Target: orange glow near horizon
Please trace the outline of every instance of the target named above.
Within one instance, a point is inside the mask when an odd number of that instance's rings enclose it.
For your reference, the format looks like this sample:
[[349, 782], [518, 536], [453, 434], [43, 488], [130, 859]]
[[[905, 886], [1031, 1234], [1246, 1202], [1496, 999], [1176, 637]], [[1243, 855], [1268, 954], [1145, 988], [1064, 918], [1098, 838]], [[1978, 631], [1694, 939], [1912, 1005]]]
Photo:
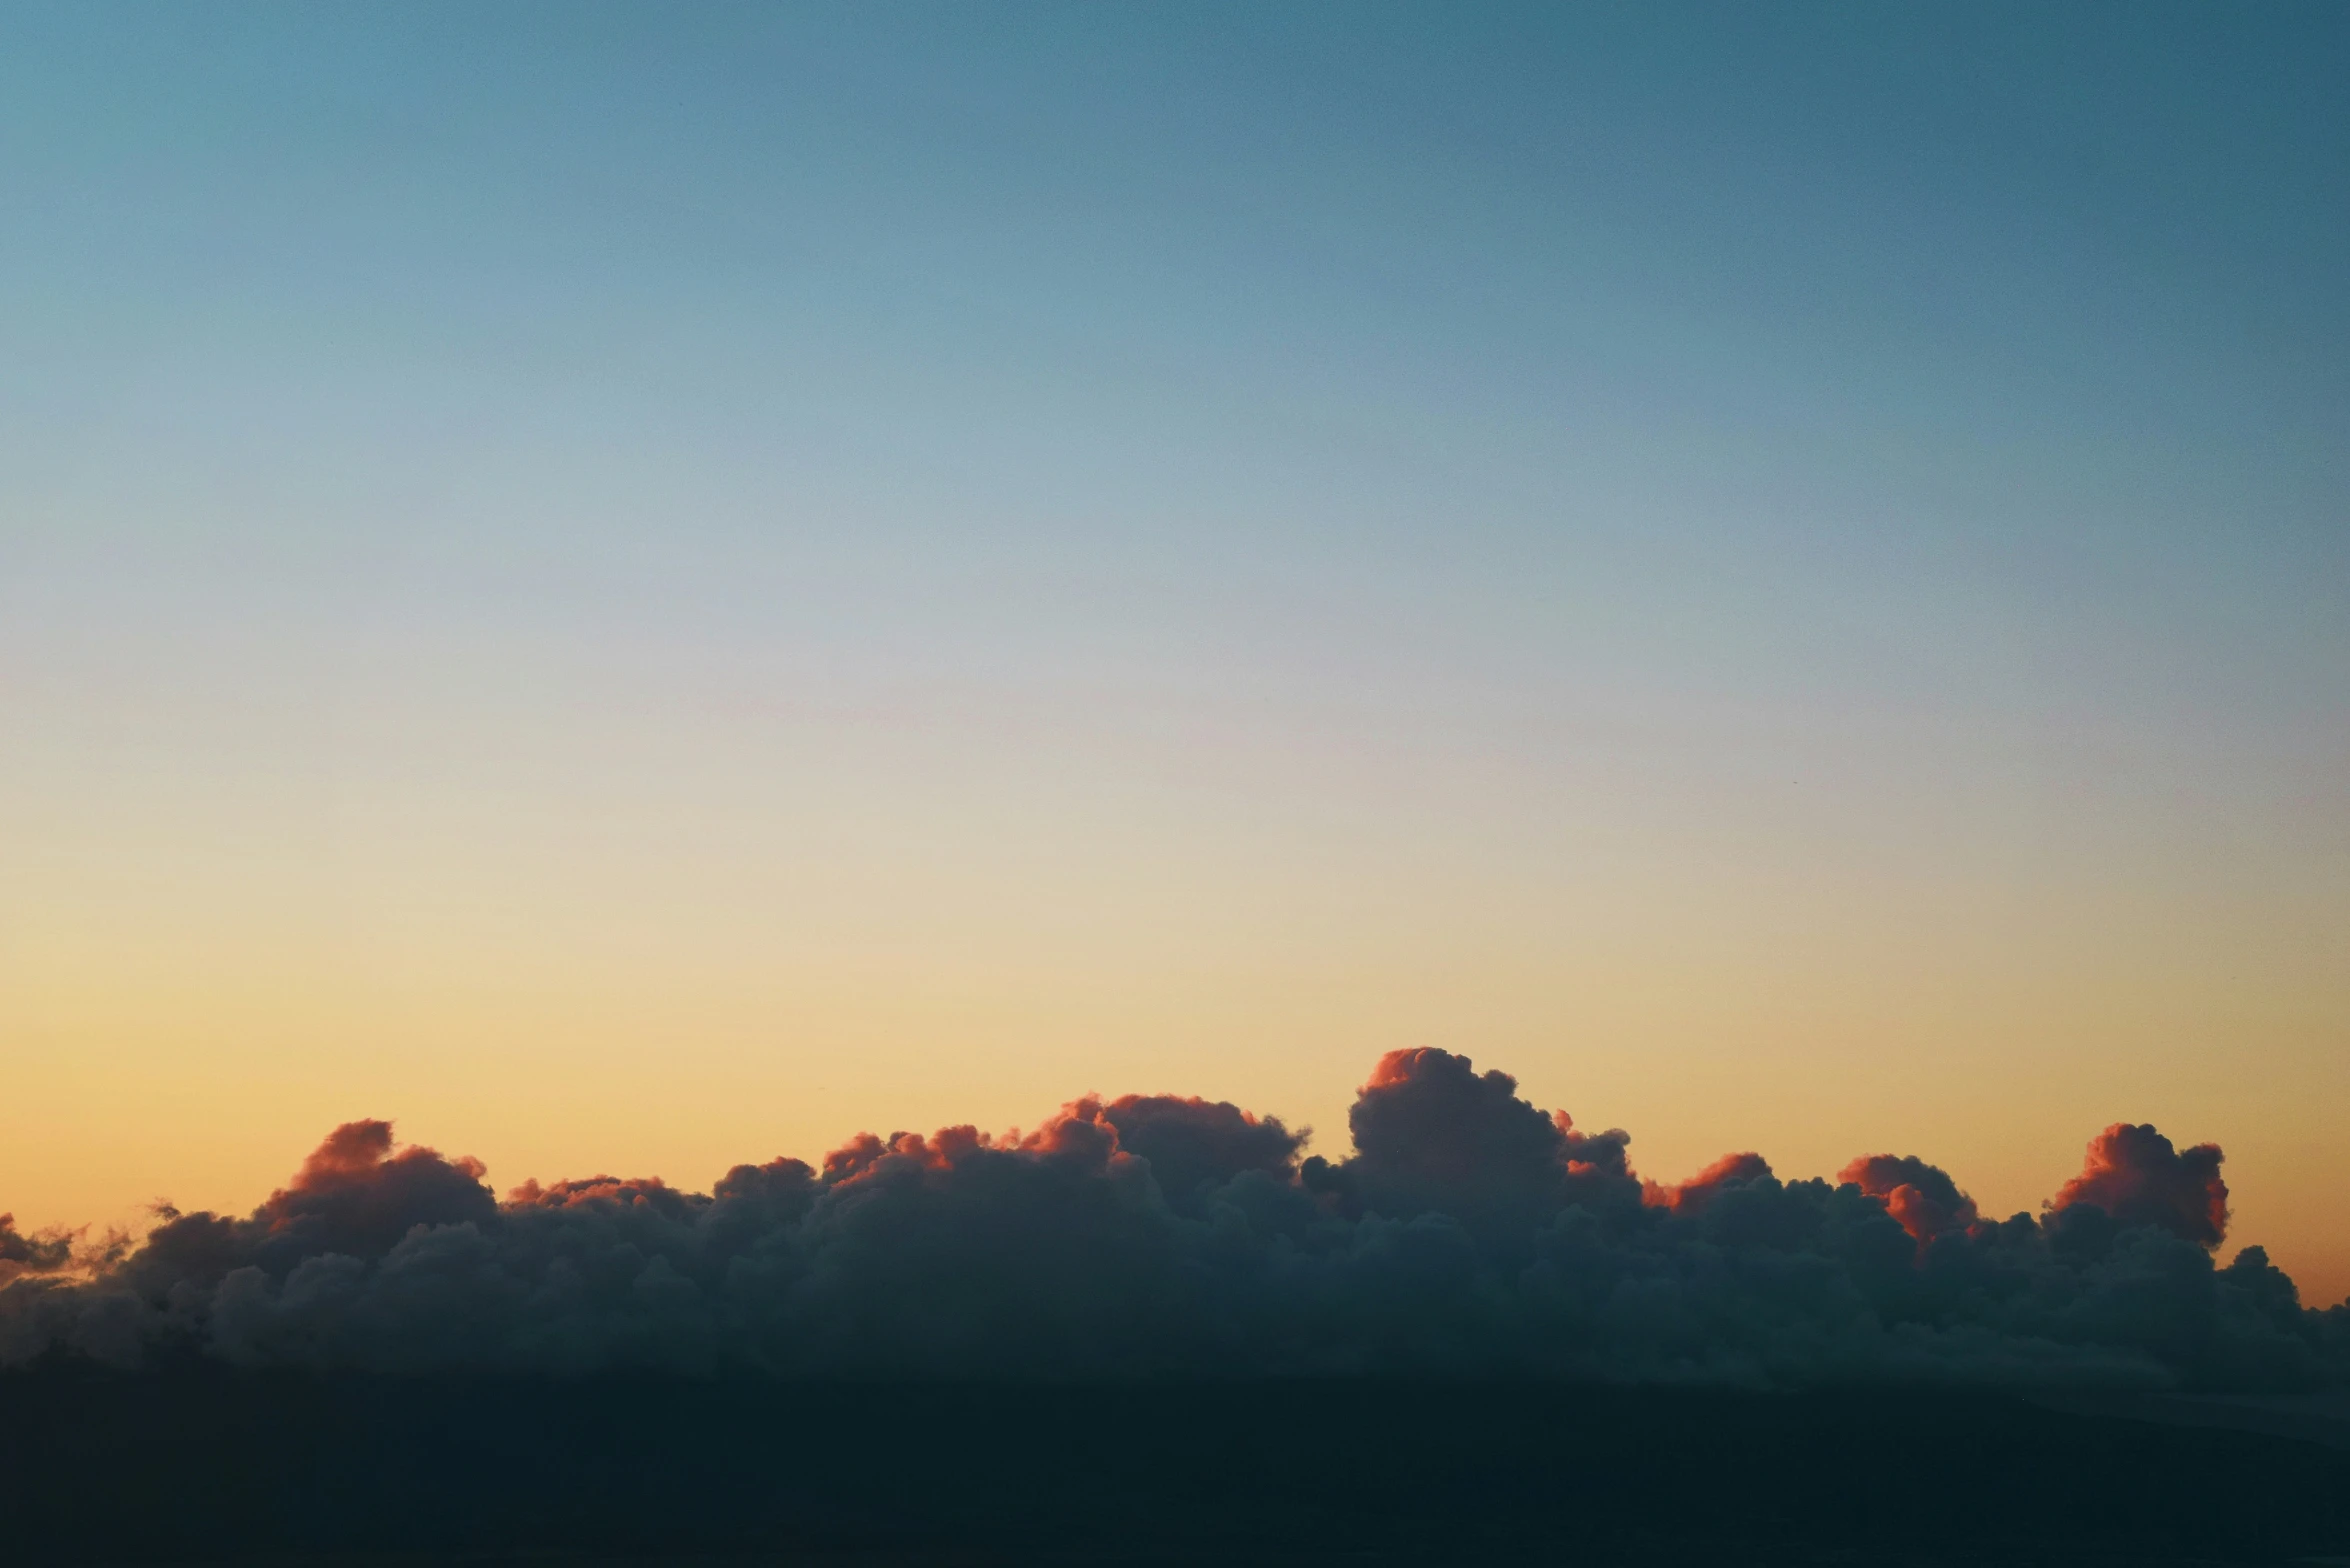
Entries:
[[[502, 6], [32, 7], [0, 59], [0, 1123], [0, 1208], [24, 1227], [139, 1227], [149, 1204], [248, 1213], [334, 1128], [369, 1118], [544, 1196], [601, 1175], [705, 1192], [739, 1162], [819, 1161], [861, 1133], [1040, 1127], [1081, 1096], [1200, 1095], [1313, 1131], [1312, 1155], [1346, 1157], [1356, 1090], [1391, 1051], [1443, 1049], [1512, 1075], [1601, 1187], [1630, 1168], [1672, 1194], [1732, 1150], [1795, 1182], [1914, 1156], [1997, 1224], [2074, 1190], [2226, 1226], [2225, 1250], [2260, 1244], [2315, 1305], [2350, 1299], [2341, 1161], [2350, 1092], [2350, 202], [2343, 6], [2034, 14], [2032, 37], [1969, 7], [1394, 6], [665, 7], [624, 0], [574, 27]], [[1885, 1168], [1865, 1174], [1928, 1251], [1964, 1207]]]
[[[1259, 976], [1226, 976], [1181, 998], [1144, 989], [1060, 999], [966, 970], [959, 984], [876, 985], [866, 1007], [811, 979], [803, 995], [678, 996], [668, 1031], [648, 1027], [655, 998], [604, 977], [567, 1005], [551, 994], [439, 997], [440, 1022], [412, 996], [360, 1011], [348, 999], [140, 988], [84, 1004], [75, 1020], [59, 998], [13, 1037], [53, 1043], [29, 1054], [0, 1113], [0, 1192], [21, 1226], [142, 1226], [149, 1201], [242, 1214], [280, 1185], [323, 1130], [361, 1112], [392, 1116], [402, 1138], [482, 1160], [499, 1189], [606, 1173], [704, 1191], [731, 1165], [789, 1155], [814, 1163], [858, 1129], [1037, 1126], [1076, 1089], [1198, 1092], [1317, 1129], [1311, 1148], [1334, 1158], [1347, 1152], [1346, 1112], [1371, 1044], [1413, 1044], [1450, 1001], [1475, 1018], [1479, 999], [1447, 988], [1416, 996], [1393, 975], [1358, 974], [1359, 994], [1325, 980], [1332, 1026], [1317, 1030]], [[1501, 980], [1540, 994], [1525, 975], [1499, 975], [1481, 994], [1486, 1032], [1515, 1048], [1479, 1044], [1478, 1061], [1516, 1072], [1529, 1099], [1573, 1112], [1580, 1126], [1626, 1125], [1638, 1171], [1697, 1170], [1730, 1144], [1761, 1148], [1781, 1178], [1845, 1174], [1854, 1148], [1912, 1150], [1948, 1170], [1991, 1219], [2038, 1208], [2080, 1173], [2083, 1143], [2116, 1101], [2097, 1058], [2081, 1052], [2037, 1067], [2029, 1096], [2003, 1097], [1994, 1070], [1922, 1105], [1900, 1077], [1812, 1036], [1810, 1075], [1773, 1056], [1760, 1019], [1744, 1020], [1754, 1052], [1725, 1054], [1705, 1038], [1703, 1011], [1658, 1007], [1642, 1048], [1578, 1049], [1530, 1017], [1495, 1016]], [[2350, 1294], [2350, 1267], [2328, 1197], [2328, 1137], [2314, 1106], [2254, 1119], [2242, 1091], [2190, 1079], [2133, 1112], [2186, 1142], [2220, 1142], [2234, 1215], [2222, 1254], [2259, 1242], [2317, 1306]], [[1585, 1031], [1640, 1039], [1639, 1015], [1574, 997], [1551, 1005], [1592, 1019]], [[567, 1018], [558, 1050], [531, 1045], [531, 1011]], [[938, 1053], [923, 1036], [957, 1027], [970, 1048]], [[1109, 1048], [1114, 1019], [1154, 1019]], [[99, 1021], [141, 1046], [100, 1046]], [[239, 1027], [189, 1027], [212, 1010]], [[2022, 1074], [2027, 1064], [1999, 1052], [2000, 1071]]]

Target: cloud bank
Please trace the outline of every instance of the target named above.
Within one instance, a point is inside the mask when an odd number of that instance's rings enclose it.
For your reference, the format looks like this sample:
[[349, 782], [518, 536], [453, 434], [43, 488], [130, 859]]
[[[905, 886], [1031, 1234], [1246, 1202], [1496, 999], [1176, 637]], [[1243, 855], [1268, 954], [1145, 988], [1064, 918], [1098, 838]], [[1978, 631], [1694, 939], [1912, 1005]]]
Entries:
[[2350, 1306], [2309, 1311], [2257, 1246], [2216, 1263], [2228, 1216], [2217, 1146], [2177, 1149], [2150, 1126], [2110, 1126], [2042, 1213], [1987, 1221], [1947, 1173], [1915, 1156], [1866, 1155], [1828, 1180], [1781, 1181], [1759, 1154], [1732, 1153], [1678, 1184], [1640, 1178], [1623, 1131], [1588, 1133], [1519, 1097], [1514, 1079], [1438, 1049], [1382, 1057], [1351, 1110], [1352, 1156], [1301, 1158], [1303, 1134], [1227, 1103], [1159, 1095], [1077, 1099], [1033, 1132], [992, 1136], [969, 1126], [853, 1138], [814, 1167], [789, 1157], [735, 1167], [707, 1194], [603, 1175], [493, 1193], [480, 1162], [395, 1143], [390, 1123], [358, 1120], [335, 1129], [284, 1187], [243, 1218], [162, 1209], [146, 1239], [74, 1254], [72, 1237], [23, 1238], [0, 1216], [0, 1367], [68, 1357], [149, 1367], [200, 1356], [253, 1367], [579, 1375], [618, 1370], [787, 1377], [1505, 1376], [1761, 1387], [1914, 1384], [2295, 1389], [2350, 1381]]

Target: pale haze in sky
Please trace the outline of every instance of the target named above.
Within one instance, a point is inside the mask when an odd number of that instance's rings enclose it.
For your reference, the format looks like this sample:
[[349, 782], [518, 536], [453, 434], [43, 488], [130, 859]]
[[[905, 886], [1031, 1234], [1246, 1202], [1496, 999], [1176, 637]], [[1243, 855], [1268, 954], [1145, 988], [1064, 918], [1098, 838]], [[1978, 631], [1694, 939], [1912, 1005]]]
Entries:
[[1749, 1147], [1793, 1178], [1875, 1151], [1924, 1155], [1997, 1215], [2039, 1206], [2114, 1120], [2225, 1146], [2236, 1243], [2263, 1243], [2317, 1305], [2350, 1293], [2341, 1150], [2350, 1074], [2350, 13], [2339, 7], [599, 6], [296, 7], [0, 6], [0, 1205], [24, 1225], [131, 1223], [144, 1202], [249, 1209], [337, 1122], [376, 1116], [511, 1183], [607, 1170], [702, 1187], [736, 1161], [819, 1154], [858, 1130], [1033, 1124], [1086, 1090], [1195, 1092], [1311, 1124], [1338, 1155], [1354, 1090], [1382, 1051], [1432, 1044], [1503, 1069], [1665, 1181]]

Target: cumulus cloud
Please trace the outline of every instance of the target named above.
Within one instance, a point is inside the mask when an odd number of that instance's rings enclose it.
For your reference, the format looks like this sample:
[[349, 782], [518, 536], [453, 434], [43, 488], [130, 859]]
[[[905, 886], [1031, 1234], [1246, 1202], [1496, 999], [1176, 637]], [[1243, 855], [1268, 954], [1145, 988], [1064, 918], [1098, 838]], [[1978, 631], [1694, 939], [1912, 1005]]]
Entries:
[[1248, 1171], [1286, 1182], [1295, 1170], [1307, 1132], [1291, 1133], [1278, 1118], [1255, 1116], [1228, 1102], [1210, 1102], [1193, 1097], [1127, 1095], [1102, 1106], [1091, 1100], [1078, 1102], [1094, 1118], [1114, 1129], [1120, 1148], [1147, 1161], [1169, 1203], [1190, 1213], [1204, 1207], [1209, 1195]]
[[1880, 1154], [1855, 1158], [1838, 1173], [1838, 1182], [1856, 1185], [1864, 1193], [1883, 1201], [1888, 1211], [1921, 1246], [1946, 1233], [1967, 1230], [1979, 1220], [1977, 1206], [1944, 1171], [1915, 1156]]
[[1452, 1219], [1489, 1242], [1523, 1239], [1561, 1209], [1578, 1202], [1601, 1209], [1639, 1201], [1626, 1156], [1627, 1136], [1618, 1130], [1584, 1137], [1566, 1114], [1548, 1115], [1518, 1096], [1515, 1078], [1495, 1068], [1478, 1074], [1470, 1058], [1430, 1047], [1387, 1052], [1360, 1090], [1348, 1120], [1356, 1153], [1341, 1164], [1309, 1159], [1301, 1172], [1307, 1187], [1336, 1197], [1347, 1214], [1406, 1218], [1435, 1214]]
[[1621, 1130], [1590, 1134], [1527, 1101], [1510, 1075], [1432, 1048], [1384, 1056], [1357, 1095], [1347, 1158], [1301, 1158], [1305, 1135], [1228, 1103], [1163, 1095], [1076, 1099], [1031, 1131], [859, 1134], [812, 1164], [786, 1157], [734, 1166], [707, 1194], [611, 1174], [520, 1185], [498, 1199], [480, 1163], [397, 1142], [388, 1122], [337, 1127], [283, 1187], [245, 1217], [164, 1211], [145, 1242], [68, 1267], [61, 1238], [25, 1239], [0, 1220], [0, 1366], [65, 1355], [138, 1366], [200, 1356], [251, 1366], [569, 1374], [633, 1368], [693, 1375], [1034, 1377], [1464, 1375], [1785, 1386], [1897, 1382], [2284, 1388], [2341, 1378], [2350, 1365], [2345, 1311], [2310, 1312], [2257, 1248], [2218, 1268], [2210, 1254], [2226, 1215], [2215, 1147], [2177, 1151], [2150, 1128], [2110, 1128], [2044, 1215], [1986, 1222], [1948, 1174], [1916, 1157], [1864, 1156], [1829, 1180], [1782, 1181], [1758, 1153], [1730, 1154], [1681, 1183], [1642, 1182]]
[[2112, 1124], [2088, 1143], [2083, 1171], [2067, 1182], [2047, 1204], [2053, 1214], [2087, 1204], [2103, 1211], [2118, 1227], [2151, 1226], [2212, 1248], [2223, 1240], [2229, 1218], [2228, 1189], [2218, 1170], [2225, 1156], [2217, 1145], [2205, 1143], [2180, 1151], [2152, 1125]]
[[1643, 1201], [1650, 1206], [1691, 1214], [1702, 1212], [1720, 1192], [1736, 1187], [1744, 1187], [1773, 1176], [1768, 1162], [1758, 1153], [1744, 1152], [1723, 1155], [1693, 1177], [1675, 1185], [1643, 1182]]

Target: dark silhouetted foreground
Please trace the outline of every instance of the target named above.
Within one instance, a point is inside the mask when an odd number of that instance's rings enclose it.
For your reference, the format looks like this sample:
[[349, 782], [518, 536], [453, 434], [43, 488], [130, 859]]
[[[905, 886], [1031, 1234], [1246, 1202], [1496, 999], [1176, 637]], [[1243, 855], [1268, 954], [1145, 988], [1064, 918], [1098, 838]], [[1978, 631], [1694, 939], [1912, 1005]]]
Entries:
[[1505, 1563], [2261, 1563], [2350, 1552], [2350, 1453], [2314, 1442], [2053, 1410], [1996, 1395], [1805, 1395], [1378, 1382], [1101, 1385], [699, 1383], [681, 1380], [449, 1381], [238, 1372], [203, 1366], [138, 1376], [74, 1366], [0, 1375], [0, 1507], [13, 1562], [518, 1561]]

